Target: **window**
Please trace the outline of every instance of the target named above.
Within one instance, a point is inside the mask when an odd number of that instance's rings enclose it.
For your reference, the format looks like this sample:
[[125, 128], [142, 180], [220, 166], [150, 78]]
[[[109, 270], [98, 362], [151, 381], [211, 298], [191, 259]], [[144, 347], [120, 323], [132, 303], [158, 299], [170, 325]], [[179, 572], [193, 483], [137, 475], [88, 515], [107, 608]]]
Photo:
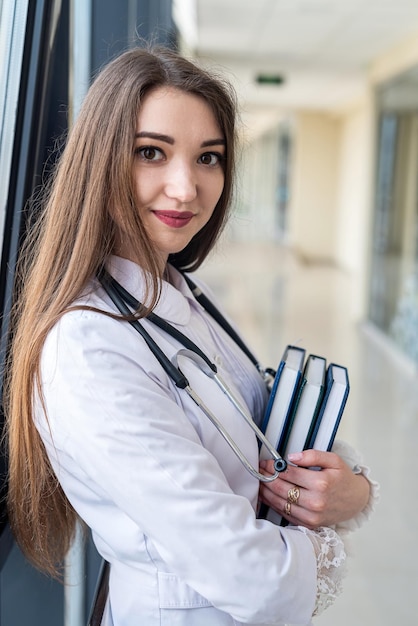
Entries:
[[370, 318], [381, 330], [392, 338], [405, 353], [418, 362], [418, 152], [418, 68], [414, 68], [383, 86], [378, 95], [378, 102], [380, 117], [378, 140], [378, 151], [372, 260], [370, 286]]

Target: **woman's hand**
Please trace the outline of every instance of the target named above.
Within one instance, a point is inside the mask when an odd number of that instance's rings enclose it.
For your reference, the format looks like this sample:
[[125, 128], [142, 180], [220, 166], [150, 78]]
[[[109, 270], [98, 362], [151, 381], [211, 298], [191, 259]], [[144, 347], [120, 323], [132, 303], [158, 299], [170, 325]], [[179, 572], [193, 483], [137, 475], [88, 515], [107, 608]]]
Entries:
[[[369, 498], [370, 486], [368, 482], [362, 475], [354, 474], [350, 467], [336, 453], [307, 450], [303, 452], [290, 455], [288, 460], [294, 465], [289, 464], [287, 469], [274, 481], [270, 483], [260, 483], [260, 500], [275, 510], [292, 524], [315, 528], [321, 526], [330, 526], [354, 517], [358, 513], [366, 506]], [[259, 470], [266, 475], [274, 474], [273, 461], [261, 461]], [[309, 469], [313, 467], [320, 467], [320, 471]], [[290, 495], [289, 504], [289, 491], [293, 489]]]

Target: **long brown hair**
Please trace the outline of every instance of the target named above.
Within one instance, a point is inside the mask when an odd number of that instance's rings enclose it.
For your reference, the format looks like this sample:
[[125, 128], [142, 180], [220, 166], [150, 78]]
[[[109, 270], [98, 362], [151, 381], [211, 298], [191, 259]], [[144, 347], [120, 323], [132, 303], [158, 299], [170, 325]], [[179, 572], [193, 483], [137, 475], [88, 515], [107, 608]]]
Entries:
[[[56, 575], [73, 537], [77, 517], [57, 481], [33, 421], [33, 400], [35, 392], [41, 395], [40, 366], [41, 352], [48, 332], [73, 302], [113, 251], [118, 227], [123, 229], [132, 250], [137, 250], [142, 266], [152, 278], [149, 288], [151, 308], [157, 302], [161, 275], [152, 246], [137, 212], [132, 175], [135, 129], [142, 98], [152, 89], [161, 86], [170, 86], [202, 97], [212, 110], [226, 141], [223, 191], [210, 220], [183, 251], [168, 260], [180, 269], [196, 270], [211, 250], [224, 224], [232, 195], [235, 153], [235, 98], [229, 84], [169, 50], [139, 48], [124, 53], [104, 68], [90, 88], [45, 196], [39, 219], [28, 235], [22, 252], [18, 279], [19, 293], [13, 319], [13, 339], [7, 371], [5, 403], [9, 452], [9, 515], [15, 536], [24, 553], [36, 567]], [[117, 227], [112, 216], [116, 207], [118, 218]]]

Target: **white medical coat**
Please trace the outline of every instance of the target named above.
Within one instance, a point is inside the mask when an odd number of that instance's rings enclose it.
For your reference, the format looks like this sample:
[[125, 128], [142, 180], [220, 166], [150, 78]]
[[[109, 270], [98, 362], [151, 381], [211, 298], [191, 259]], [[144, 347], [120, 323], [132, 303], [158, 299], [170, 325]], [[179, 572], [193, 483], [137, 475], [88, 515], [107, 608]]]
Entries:
[[[91, 529], [97, 549], [111, 564], [110, 591], [103, 624], [107, 626], [230, 626], [234, 624], [271, 625], [310, 623], [316, 595], [316, 559], [310, 539], [295, 528], [280, 528], [255, 516], [259, 483], [247, 472], [208, 419], [182, 389], [177, 389], [137, 332], [129, 324], [94, 311], [78, 310], [66, 313], [48, 335], [41, 359], [42, 387], [50, 426], [37, 402], [36, 422], [57, 476], [70, 502]], [[258, 372], [236, 345], [195, 300], [181, 275], [171, 268], [170, 283], [164, 283], [162, 295], [155, 312], [186, 334], [217, 364], [219, 371], [257, 419], [261, 417], [267, 394]], [[258, 447], [253, 433], [221, 390], [193, 364], [183, 364], [191, 385], [222, 421], [244, 453], [257, 465]], [[134, 263], [112, 256], [109, 268], [113, 276], [140, 301], [145, 296], [142, 271]], [[94, 281], [79, 303], [114, 312], [114, 306]], [[141, 321], [170, 359], [181, 346], [175, 340], [146, 320]]]

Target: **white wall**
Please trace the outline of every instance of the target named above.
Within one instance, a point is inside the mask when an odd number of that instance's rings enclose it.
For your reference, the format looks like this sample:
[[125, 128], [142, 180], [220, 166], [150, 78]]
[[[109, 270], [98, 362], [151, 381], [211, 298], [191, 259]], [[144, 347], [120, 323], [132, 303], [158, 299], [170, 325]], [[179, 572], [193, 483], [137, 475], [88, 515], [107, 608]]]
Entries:
[[335, 232], [337, 220], [337, 208], [336, 204], [337, 190], [339, 133], [339, 122], [333, 117], [324, 113], [300, 112], [295, 117], [293, 137], [293, 149], [291, 193], [291, 201], [289, 209], [289, 241], [298, 254], [310, 261], [332, 262], [335, 258]]
[[353, 278], [352, 316], [357, 319], [364, 317], [367, 311], [369, 266], [373, 216], [373, 198], [375, 174], [375, 131], [376, 123], [373, 91], [371, 89], [363, 100], [354, 108], [341, 117], [340, 123], [339, 169], [337, 198], [338, 216], [335, 235], [336, 241], [335, 259], [337, 264], [349, 272]]

